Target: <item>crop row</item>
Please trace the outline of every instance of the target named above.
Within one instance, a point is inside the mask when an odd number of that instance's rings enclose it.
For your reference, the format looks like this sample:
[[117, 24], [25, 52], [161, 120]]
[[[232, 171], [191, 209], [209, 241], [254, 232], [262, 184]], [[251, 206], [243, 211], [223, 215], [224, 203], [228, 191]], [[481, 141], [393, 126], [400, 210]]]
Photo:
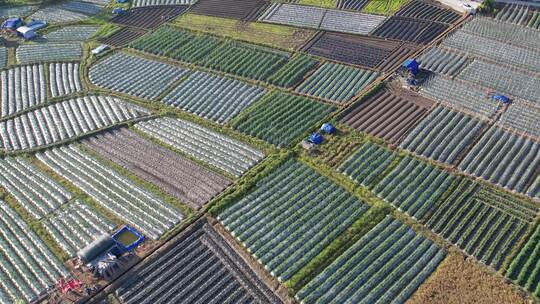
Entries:
[[467, 65], [469, 60], [466, 55], [440, 48], [435, 47], [432, 48], [417, 59], [419, 60], [421, 68], [437, 73], [446, 74], [444, 75], [452, 76], [458, 73]]
[[89, 195], [98, 203], [119, 218], [124, 220], [138, 229], [152, 239], [156, 240], [181, 221], [185, 217], [182, 213], [141, 187], [136, 185], [128, 179], [112, 169], [98, 162], [98, 160], [72, 146], [51, 149], [36, 156], [58, 174], [74, 184]]
[[337, 6], [339, 9], [350, 10], [360, 11], [369, 1], [370, 0], [338, 0]]
[[308, 130], [312, 125], [321, 120], [333, 111], [336, 107], [307, 98], [284, 93], [276, 91], [272, 91], [264, 96], [261, 100], [250, 107], [239, 116], [232, 122], [232, 126], [236, 129], [251, 136], [256, 137], [271, 143], [277, 146], [286, 146], [290, 144], [302, 134]]
[[295, 90], [299, 92], [338, 102], [345, 102], [354, 97], [377, 78], [378, 73], [369, 70], [351, 67], [345, 65], [334, 63], [324, 63], [308, 78]]
[[226, 122], [250, 105], [259, 99], [266, 92], [263, 88], [245, 83], [240, 81], [199, 71], [196, 71], [191, 74], [176, 87], [166, 96], [161, 100], [166, 104], [172, 106], [177, 107], [205, 118], [210, 119], [222, 124]]
[[16, 6], [3, 6], [0, 10], [0, 18], [2, 19], [6, 19], [13, 16], [18, 16], [25, 17], [29, 15], [32, 11], [36, 9], [36, 7], [35, 6], [27, 5], [18, 5]]
[[235, 251], [231, 248], [217, 231], [204, 219], [195, 223], [169, 246], [157, 256], [139, 268], [131, 280], [128, 280], [120, 286], [116, 292], [118, 298], [123, 304], [138, 303], [179, 303], [191, 300], [197, 300], [203, 303], [256, 303], [267, 304], [274, 303], [278, 304], [282, 302], [256, 275]]
[[535, 29], [540, 29], [540, 11], [534, 11], [533, 13], [532, 11], [532, 16], [527, 24], [528, 27]]
[[[80, 21], [101, 10], [101, 6], [95, 5], [97, 4], [88, 3], [84, 6], [84, 2], [72, 1], [66, 1], [66, 2], [57, 4], [49, 5], [41, 8], [31, 15], [30, 18], [37, 20], [41, 20], [45, 21], [49, 23], [64, 23]], [[86, 13], [85, 8], [89, 10]]]
[[165, 23], [171, 21], [186, 11], [190, 7], [186, 6], [159, 6], [139, 7], [130, 9], [125, 12], [114, 17], [110, 21], [110, 22], [130, 27], [141, 29], [151, 29], [156, 28]]
[[410, 17], [411, 18], [420, 19], [429, 21], [433, 21], [451, 24], [458, 20], [462, 16], [453, 10], [446, 8], [440, 6], [435, 4], [422, 1], [415, 0], [410, 2], [406, 5], [401, 8], [396, 14], [396, 16]]
[[512, 249], [528, 228], [528, 223], [520, 218], [515, 216], [513, 212], [508, 212], [504, 209], [512, 210], [513, 206], [505, 206], [503, 201], [493, 192], [486, 192], [491, 195], [487, 196], [485, 190], [480, 190], [480, 186], [465, 178], [452, 193], [434, 212], [426, 226], [449, 241], [484, 263], [498, 269], [510, 253]]
[[540, 109], [539, 105], [535, 105], [531, 104], [521, 101], [513, 102], [509, 108], [503, 113], [498, 123], [503, 126], [514, 130], [521, 133], [522, 132], [528, 135], [540, 138], [540, 120], [538, 119], [540, 116]]
[[57, 183], [44, 173], [40, 171], [23, 158], [5, 158], [0, 160], [0, 167], [3, 173], [0, 177], [0, 185], [13, 196], [24, 209], [32, 216], [36, 219], [40, 219], [53, 211], [69, 200], [73, 196], [70, 192], [62, 186]]
[[19, 63], [51, 62], [58, 61], [77, 61], [82, 59], [83, 53], [82, 47], [80, 43], [44, 43], [42, 44], [28, 44], [20, 45], [16, 50], [16, 58]]
[[0, 122], [0, 148], [10, 151], [29, 149], [51, 144], [72, 138], [106, 127], [131, 120], [148, 114], [147, 110], [116, 98], [105, 96], [86, 96], [61, 102], [26, 113], [11, 119]]
[[60, 247], [65, 252], [71, 257], [75, 256], [78, 250], [82, 249], [96, 238], [104, 234], [110, 233], [116, 226], [99, 213], [87, 205], [82, 200], [78, 200], [70, 204], [65, 208], [58, 210], [50, 217], [43, 220], [42, 223], [46, 230]]
[[540, 33], [536, 30], [509, 23], [500, 22], [490, 18], [486, 18], [478, 17], [480, 18], [475, 18], [463, 26], [462, 30], [473, 33], [480, 36], [520, 46], [528, 47], [532, 49], [536, 49], [540, 48]]
[[497, 20], [516, 24], [521, 25], [527, 25], [530, 15], [531, 11], [529, 7], [525, 5], [514, 4], [510, 4], [505, 6], [498, 11], [494, 18]]
[[448, 25], [442, 23], [434, 22], [412, 18], [393, 16], [389, 18], [372, 33], [375, 36], [386, 38], [395, 39], [411, 42], [422, 44], [426, 44], [430, 42], [438, 36], [448, 28]]
[[104, 44], [115, 47], [122, 47], [143, 36], [146, 32], [146, 30], [129, 27], [123, 27], [118, 30], [104, 38], [97, 39], [98, 41]]
[[312, 259], [363, 214], [367, 211], [368, 206], [328, 179], [307, 166], [291, 159], [281, 165], [258, 183], [258, 187], [220, 213], [218, 218], [229, 231], [246, 246], [251, 254], [274, 276], [283, 282], [289, 279]]
[[132, 7], [157, 6], [170, 5], [191, 5], [198, 1], [196, 0], [134, 0], [132, 4]]
[[51, 287], [54, 287], [58, 279], [63, 277], [67, 277], [69, 273], [60, 262], [16, 212], [9, 207], [5, 202], [0, 200], [0, 283], [0, 303], [5, 304], [11, 304], [21, 300], [29, 302], [35, 301], [41, 296], [47, 293]]
[[190, 9], [190, 13], [194, 13], [200, 15], [239, 20], [243, 22], [250, 22], [255, 21], [259, 13], [269, 4], [268, 1], [262, 0], [207, 0], [203, 1], [199, 1]]
[[0, 75], [1, 79], [1, 104], [2, 102], [1, 116], [7, 116], [45, 102], [47, 97], [45, 69], [45, 65], [27, 65], [23, 66], [17, 66], [6, 70], [2, 70]]
[[405, 303], [424, 281], [436, 268], [447, 254], [433, 242], [400, 222], [390, 217], [386, 217], [327, 267], [296, 294], [296, 298], [307, 304], [352, 303]]
[[98, 26], [87, 25], [85, 26], [70, 26], [64, 27], [49, 33], [43, 36], [44, 39], [49, 42], [71, 42], [78, 41], [82, 42], [89, 39], [99, 30]]
[[52, 97], [56, 97], [70, 94], [81, 91], [82, 89], [79, 72], [79, 63], [51, 63], [49, 66], [49, 76], [50, 86]]
[[291, 58], [285, 65], [284, 65], [267, 79], [268, 82], [278, 86], [285, 87], [292, 87], [302, 80], [304, 76], [316, 66], [320, 63], [309, 55], [299, 54]]
[[511, 190], [515, 190], [519, 192], [526, 192], [528, 184], [536, 178], [537, 170], [540, 165], [540, 144], [530, 139], [513, 134], [496, 127], [492, 127], [482, 137], [479, 141], [465, 157], [458, 167], [464, 171], [490, 181]]
[[89, 71], [89, 77], [93, 84], [116, 91], [148, 99], [155, 99], [176, 81], [185, 76], [189, 70], [177, 67], [164, 63], [126, 54], [121, 52], [118, 52], [92, 66]]
[[446, 106], [475, 116], [484, 119], [488, 119], [493, 118], [498, 109], [499, 104], [487, 96], [485, 90], [462, 81], [457, 80], [438, 75], [434, 75], [426, 80], [421, 86], [420, 94], [437, 101]]
[[540, 225], [537, 226], [526, 242], [513, 259], [508, 268], [505, 275], [516, 283], [528, 290], [538, 298], [540, 295], [540, 282], [539, 278], [540, 270]]
[[0, 46], [0, 69], [2, 69], [6, 67], [8, 63], [8, 50], [6, 47]]
[[170, 118], [160, 118], [139, 123], [135, 127], [145, 133], [195, 158], [203, 161], [224, 171], [236, 176], [240, 176], [264, 157], [264, 152], [256, 149], [244, 143], [208, 129], [194, 123], [183, 120]]
[[375, 183], [384, 173], [396, 158], [396, 155], [391, 151], [378, 145], [371, 143], [365, 143], [359, 148], [346, 160], [339, 166], [338, 170], [349, 177], [357, 183], [366, 187], [373, 187]]
[[429, 164], [410, 157], [404, 157], [399, 163], [373, 190], [377, 195], [390, 203], [400, 210], [419, 220], [423, 218], [430, 211], [441, 196], [448, 190], [456, 177]]
[[154, 143], [127, 129], [121, 129], [105, 133], [101, 133], [84, 141], [84, 144], [106, 158], [127, 169], [146, 181], [152, 182], [163, 190], [179, 199], [193, 208], [198, 209], [219, 193], [230, 184], [229, 180], [169, 150]]
[[438, 161], [453, 164], [461, 153], [472, 143], [474, 139], [485, 125], [484, 123], [471, 117], [455, 111], [439, 106], [429, 113], [407, 136], [400, 145], [401, 148]]

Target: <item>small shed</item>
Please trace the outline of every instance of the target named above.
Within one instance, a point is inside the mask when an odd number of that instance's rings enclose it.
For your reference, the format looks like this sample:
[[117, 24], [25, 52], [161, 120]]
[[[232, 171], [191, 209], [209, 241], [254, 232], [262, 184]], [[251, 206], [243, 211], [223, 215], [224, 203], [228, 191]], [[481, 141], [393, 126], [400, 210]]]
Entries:
[[4, 21], [2, 25], [2, 28], [5, 29], [15, 30], [16, 29], [24, 24], [21, 18], [16, 17], [14, 18], [10, 18]]
[[31, 28], [27, 26], [22, 26], [18, 28], [17, 29], [18, 34], [24, 38], [24, 39], [29, 40], [37, 36], [36, 31]]
[[402, 67], [409, 71], [414, 75], [415, 75], [418, 73], [419, 69], [419, 63], [414, 59], [410, 59], [412, 58], [408, 59], [403, 63]]

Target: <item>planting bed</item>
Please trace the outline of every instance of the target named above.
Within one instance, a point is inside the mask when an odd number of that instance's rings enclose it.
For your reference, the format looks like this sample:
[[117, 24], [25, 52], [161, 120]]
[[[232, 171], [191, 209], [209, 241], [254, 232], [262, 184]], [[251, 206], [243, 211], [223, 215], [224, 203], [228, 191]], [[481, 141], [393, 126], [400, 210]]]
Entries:
[[362, 11], [369, 13], [383, 15], [391, 15], [399, 9], [403, 5], [408, 1], [406, 0], [371, 0], [363, 7]]
[[2, 46], [0, 46], [0, 69], [2, 69], [6, 67], [8, 63], [8, 49]]
[[501, 104], [489, 98], [486, 94], [485, 89], [457, 80], [438, 75], [434, 75], [422, 84], [419, 93], [422, 95], [437, 101], [446, 106], [475, 116], [484, 119], [492, 119], [495, 115], [500, 105]]
[[81, 45], [78, 43], [45, 43], [43, 44], [25, 44], [18, 47], [16, 51], [16, 58], [19, 63], [49, 62], [52, 61], [73, 61], [82, 60], [83, 52]]
[[451, 24], [457, 21], [461, 16], [461, 15], [454, 11], [450, 9], [444, 8], [437, 5], [422, 1], [415, 0], [410, 2], [399, 10], [396, 14], [396, 16], [408, 17], [412, 18], [445, 23]]
[[160, 118], [136, 124], [136, 128], [149, 135], [177, 149], [190, 156], [205, 162], [224, 171], [236, 176], [240, 176], [264, 157], [264, 153], [244, 143], [208, 129], [194, 123], [183, 120], [170, 118]]
[[244, 83], [237, 80], [210, 74], [204, 72], [196, 71], [191, 74], [167, 95], [161, 100], [166, 104], [172, 106], [177, 107], [205, 118], [210, 119], [222, 124], [226, 122], [250, 105], [259, 99], [266, 92], [263, 88]]
[[194, 5], [190, 11], [192, 13], [203, 15], [226, 18], [237, 19], [245, 21], [251, 21], [255, 20], [260, 12], [264, 9], [268, 2], [261, 0], [198, 0], [198, 2]]
[[78, 63], [73, 63], [53, 63], [49, 64], [49, 86], [53, 97], [57, 97], [74, 93], [82, 91], [82, 86], [80, 81], [79, 70], [80, 68]]
[[540, 116], [540, 105], [536, 105], [532, 104], [522, 101], [517, 101], [510, 106], [503, 114], [500, 119], [499, 124], [504, 127], [510, 128], [520, 133], [524, 133], [526, 135], [532, 136], [538, 139], [540, 138], [540, 120], [538, 119]]
[[534, 16], [536, 12], [529, 7], [530, 6], [515, 4], [511, 4], [505, 6], [497, 12], [495, 16], [495, 20], [507, 22], [525, 26], [528, 25], [529, 21]]
[[466, 172], [477, 176], [502, 186], [508, 189], [520, 192], [525, 192], [529, 183], [536, 178], [540, 164], [540, 143], [533, 141], [530, 139], [513, 134], [496, 127], [492, 127], [480, 140], [466, 156], [459, 165], [460, 169]]
[[520, 46], [527, 47], [538, 50], [540, 47], [540, 32], [534, 29], [528, 28], [514, 24], [499, 22], [489, 18], [475, 18], [465, 24], [462, 28], [463, 31], [469, 32], [483, 37], [502, 41]]
[[147, 115], [147, 110], [125, 102], [119, 99], [107, 96], [87, 96], [68, 100], [34, 110], [10, 119], [0, 122], [0, 148], [8, 151], [27, 150], [64, 141], [101, 129]]
[[396, 143], [412, 128], [418, 123], [433, 104], [430, 100], [421, 97], [415, 94], [407, 94], [407, 92], [402, 90], [392, 91], [388, 89], [382, 89], [367, 99], [359, 102], [353, 105], [345, 112], [340, 121], [350, 127], [374, 136], [380, 137], [392, 143]]
[[373, 190], [378, 196], [384, 199], [400, 210], [419, 220], [423, 219], [435, 205], [436, 203], [452, 184], [456, 178], [452, 175], [429, 164], [410, 157], [404, 157], [399, 163]]
[[261, 139], [280, 147], [289, 145], [302, 134], [307, 131], [314, 124], [320, 121], [336, 109], [335, 107], [315, 101], [311, 99], [275, 91], [266, 95], [258, 102], [250, 107], [235, 119], [231, 123], [234, 128], [247, 134]]
[[208, 223], [205, 218], [195, 223], [173, 240], [167, 244], [167, 248], [158, 255], [150, 256], [150, 261], [144, 264], [135, 271], [133, 276], [120, 286], [115, 293], [122, 303], [182, 303], [191, 299], [198, 300], [204, 303], [282, 303], [282, 302], [235, 251], [219, 233]]
[[349, 177], [357, 183], [365, 187], [372, 188], [378, 180], [389, 167], [396, 158], [396, 154], [391, 151], [376, 144], [370, 143], [365, 143], [359, 148], [346, 160], [339, 166], [338, 170]]
[[423, 119], [407, 136], [400, 145], [400, 148], [405, 149], [420, 155], [442, 162], [453, 164], [466, 148], [473, 142], [474, 138], [478, 136], [481, 130], [486, 124], [469, 116], [438, 106]]
[[45, 65], [29, 65], [17, 66], [0, 72], [1, 86], [1, 116], [6, 116], [11, 115], [31, 107], [44, 103], [46, 100], [46, 86]]
[[275, 85], [283, 87], [292, 87], [303, 80], [305, 75], [319, 64], [319, 62], [310, 56], [302, 54], [298, 54], [292, 58], [284, 65], [267, 79], [267, 81]]
[[146, 33], [146, 31], [129, 27], [122, 27], [121, 29], [108, 36], [109, 37], [99, 39], [100, 42], [114, 47], [121, 47], [126, 45], [137, 39], [142, 36]]
[[126, 12], [111, 19], [112, 24], [113, 23], [130, 26], [138, 28], [147, 29], [155, 28], [174, 19], [185, 11], [189, 7], [185, 6], [158, 6], [156, 7], [143, 7], [130, 9]]
[[69, 273], [62, 264], [31, 229], [14, 210], [9, 207], [4, 201], [0, 200], [0, 255], [2, 258], [0, 260], [0, 281], [0, 303], [15, 303], [19, 301], [32, 302], [36, 301], [51, 288], [55, 286], [58, 279], [67, 277]]
[[57, 148], [37, 154], [38, 158], [58, 174], [74, 184], [90, 196], [101, 206], [119, 218], [134, 226], [151, 239], [157, 240], [166, 232], [171, 229], [183, 219], [184, 215], [177, 209], [169, 205], [153, 194], [142, 188], [110, 168], [100, 163], [94, 158], [73, 146]]
[[412, 42], [422, 44], [426, 44], [430, 42], [438, 36], [448, 28], [448, 25], [440, 23], [411, 18], [393, 16], [388, 19], [372, 33], [373, 35], [378, 37], [394, 39]]
[[197, 0], [134, 0], [131, 7], [135, 7], [156, 6], [177, 5], [191, 5], [197, 2]]
[[338, 2], [337, 7], [341, 9], [352, 10], [360, 11], [369, 1], [370, 0], [338, 0]]
[[281, 281], [286, 281], [311, 260], [364, 213], [369, 207], [339, 186], [307, 166], [291, 159], [281, 165], [257, 183], [258, 187], [253, 190], [219, 214], [218, 218], [229, 231], [247, 247], [250, 252], [274, 276]]
[[302, 93], [334, 101], [339, 103], [343, 103], [348, 101], [359, 93], [370, 84], [378, 77], [378, 73], [368, 70], [357, 68], [335, 63], [324, 63], [308, 78], [295, 90]]
[[22, 16], [20, 17], [26, 16], [36, 9], [36, 7], [34, 6], [24, 5], [20, 5], [18, 6], [7, 6], [0, 8], [0, 19], [6, 19], [13, 16]]
[[70, 0], [47, 6], [44, 7], [38, 10], [29, 17], [32, 19], [45, 21], [49, 23], [64, 23], [80, 21], [98, 13], [102, 10], [105, 5], [106, 4], [97, 2], [97, 3], [77, 1], [72, 1]]
[[530, 292], [537, 297], [540, 297], [540, 282], [538, 279], [540, 268], [539, 258], [540, 250], [540, 225], [537, 225], [532, 234], [528, 238], [510, 264], [506, 272], [506, 276]]
[[47, 232], [51, 235], [54, 240], [69, 257], [75, 256], [77, 252], [93, 241], [96, 238], [104, 234], [110, 233], [116, 226], [98, 212], [84, 203], [83, 201], [77, 200], [70, 204], [65, 208], [58, 210], [50, 217], [41, 222]]
[[48, 42], [67, 42], [84, 41], [89, 39], [99, 30], [99, 26], [93, 26], [87, 25], [89, 26], [70, 26], [59, 29], [44, 35], [43, 38]]
[[484, 263], [498, 269], [528, 228], [529, 222], [533, 221], [539, 209], [509, 194], [497, 191], [491, 188], [479, 185], [465, 178], [444, 202], [434, 212], [426, 225], [435, 232]]
[[431, 273], [435, 270], [446, 254], [439, 246], [422, 235], [414, 232], [411, 228], [388, 216], [347, 250], [295, 295], [303, 303], [365, 303], [405, 303]]
[[88, 75], [91, 82], [96, 85], [101, 87], [147, 99], [154, 99], [164, 92], [167, 88], [187, 74], [189, 70], [160, 62], [126, 54], [127, 53], [118, 52], [91, 66]]
[[[418, 58], [421, 68], [436, 73], [444, 74], [448, 76], [453, 76], [461, 71], [469, 62], [469, 60], [465, 54], [458, 52], [451, 51], [436, 47], [431, 49]], [[448, 92], [451, 93], [456, 93], [454, 92]]]
[[176, 197], [194, 209], [198, 209], [218, 194], [230, 184], [229, 180], [173, 152], [154, 143], [127, 129], [120, 129], [105, 133], [99, 134], [84, 141], [85, 146], [90, 148], [145, 180], [154, 184], [169, 194]]
[[7, 157], [9, 158], [0, 159], [0, 167], [2, 171], [2, 175], [0, 175], [0, 185], [17, 200], [20, 205], [35, 219], [40, 219], [53, 211], [69, 200], [73, 196], [70, 192], [32, 165], [22, 157], [16, 158]]

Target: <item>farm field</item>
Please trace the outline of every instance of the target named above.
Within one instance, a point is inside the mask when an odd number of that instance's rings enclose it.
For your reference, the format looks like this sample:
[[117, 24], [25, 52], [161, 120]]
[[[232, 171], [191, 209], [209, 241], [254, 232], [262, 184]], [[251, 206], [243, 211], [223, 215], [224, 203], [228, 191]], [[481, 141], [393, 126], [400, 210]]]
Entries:
[[153, 29], [175, 18], [185, 12], [188, 6], [159, 6], [155, 7], [142, 7], [131, 9], [127, 13], [119, 15], [111, 19], [112, 23], [143, 29]]
[[407, 2], [406, 0], [370, 0], [362, 7], [362, 11], [374, 14], [389, 15], [393, 13], [398, 10], [401, 6]]
[[18, 62], [23, 64], [28, 63], [59, 61], [74, 61], [81, 60], [83, 53], [81, 45], [77, 43], [46, 43], [42, 44], [27, 44], [19, 46], [16, 51], [16, 57]]
[[504, 127], [506, 127], [517, 131], [517, 132], [537, 138], [540, 138], [540, 122], [536, 119], [540, 114], [540, 107], [537, 105], [529, 103], [523, 101], [519, 101], [508, 108], [506, 112], [501, 116], [499, 124]]
[[99, 30], [99, 26], [92, 26], [89, 25], [85, 26], [72, 26], [64, 27], [60, 29], [50, 32], [43, 36], [43, 39], [47, 42], [59, 42], [84, 41], [89, 39]]
[[196, 0], [136, 0], [134, 1], [133, 2], [132, 7], [136, 7], [155, 6], [176, 5], [191, 5], [197, 2]]
[[255, 20], [257, 16], [264, 8], [268, 3], [262, 0], [251, 0], [253, 1], [245, 0], [198, 0], [197, 2], [190, 11], [192, 13], [209, 16], [234, 19], [245, 21]]
[[114, 47], [121, 47], [126, 45], [139, 38], [147, 32], [144, 30], [136, 29], [129, 27], [123, 27], [110, 35], [104, 38], [99, 39], [100, 42]]
[[416, 19], [404, 17], [390, 17], [380, 26], [373, 32], [374, 36], [385, 38], [394, 39], [411, 42], [422, 44], [427, 44], [447, 29], [448, 25]]
[[[396, 16], [408, 17], [412, 18], [451, 24], [457, 21], [461, 16], [456, 12], [450, 9], [435, 4], [417, 0], [413, 0], [408, 3], [401, 8], [396, 14]], [[472, 22], [478, 19], [474, 19]]]
[[445, 49], [437, 48], [431, 48], [428, 52], [424, 53], [419, 59], [420, 64], [422, 68], [430, 71], [436, 73], [443, 74], [449, 76], [453, 76], [460, 72], [469, 62], [466, 55], [458, 52], [449, 51]]
[[52, 5], [41, 8], [34, 12], [30, 17], [31, 19], [43, 20], [50, 23], [69, 23], [83, 20], [99, 13], [105, 6], [106, 2], [100, 1], [78, 1], [69, 0], [65, 1], [60, 1]]
[[8, 116], [34, 106], [46, 102], [46, 85], [45, 66], [40, 64], [24, 65], [1, 71], [0, 74], [2, 87], [1, 85], [1, 116]]

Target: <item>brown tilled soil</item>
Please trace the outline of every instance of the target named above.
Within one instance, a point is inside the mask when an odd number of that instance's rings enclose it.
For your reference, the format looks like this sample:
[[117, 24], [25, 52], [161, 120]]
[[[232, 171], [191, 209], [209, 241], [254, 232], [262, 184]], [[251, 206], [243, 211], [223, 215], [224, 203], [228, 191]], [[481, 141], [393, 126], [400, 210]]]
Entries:
[[438, 303], [445, 304], [466, 304], [470, 303], [481, 304], [503, 304], [507, 303], [511, 304], [532, 303], [527, 297], [524, 292], [518, 290], [502, 279], [489, 273], [489, 272], [477, 263], [469, 259], [458, 253], [450, 253], [437, 269], [426, 281], [409, 300], [406, 304], [423, 304], [427, 303], [434, 304]]

